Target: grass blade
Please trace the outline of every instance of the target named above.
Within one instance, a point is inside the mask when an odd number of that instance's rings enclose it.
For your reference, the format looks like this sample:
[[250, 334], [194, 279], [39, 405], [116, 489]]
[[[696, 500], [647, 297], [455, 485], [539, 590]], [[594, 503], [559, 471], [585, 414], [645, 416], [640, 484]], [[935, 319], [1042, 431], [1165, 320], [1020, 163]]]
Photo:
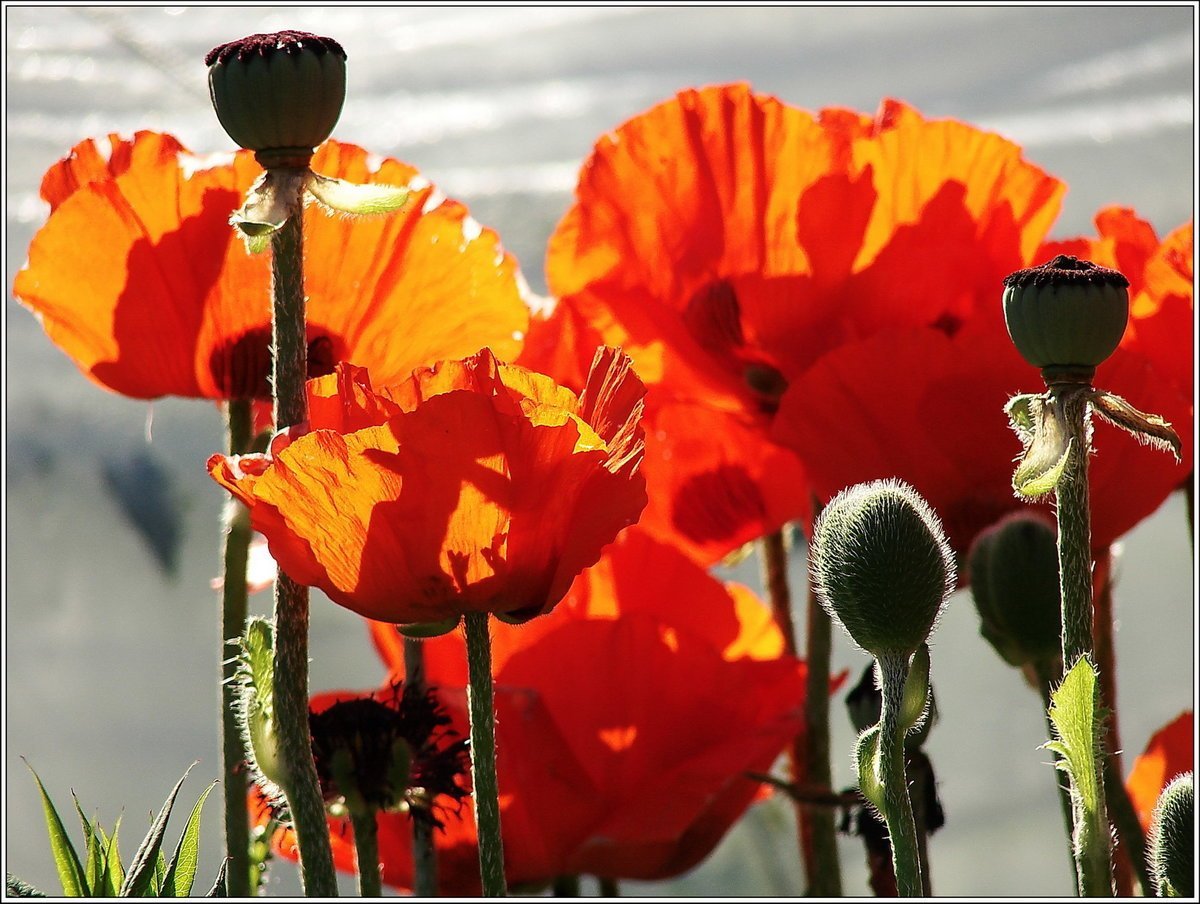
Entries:
[[45, 894], [33, 886], [14, 876], [6, 873], [6, 892], [8, 896], [15, 897], [46, 897]]
[[224, 898], [228, 897], [227, 882], [227, 877], [228, 859], [224, 859], [221, 864], [218, 874], [211, 889], [206, 896], [210, 898]]

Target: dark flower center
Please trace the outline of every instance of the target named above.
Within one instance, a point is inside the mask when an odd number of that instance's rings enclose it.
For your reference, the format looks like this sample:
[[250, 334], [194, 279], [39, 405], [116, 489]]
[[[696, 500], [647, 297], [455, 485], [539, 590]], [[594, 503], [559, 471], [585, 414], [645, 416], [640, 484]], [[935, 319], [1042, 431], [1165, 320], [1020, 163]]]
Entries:
[[[271, 331], [269, 325], [254, 328], [218, 346], [210, 355], [209, 364], [213, 380], [221, 396], [230, 399], [251, 399], [270, 400], [271, 394], [269, 378], [272, 370]], [[344, 343], [320, 327], [310, 326], [309, 335], [307, 375], [310, 379], [332, 373], [341, 356]]]
[[328, 52], [334, 52], [346, 59], [346, 53], [338, 42], [330, 38], [300, 31], [287, 30], [279, 32], [254, 34], [213, 48], [205, 55], [205, 64], [210, 66], [215, 62], [226, 62], [232, 58], [240, 61], [244, 61], [256, 55], [266, 57], [278, 52], [294, 54], [306, 49], [319, 55]]
[[1060, 255], [1039, 266], [1015, 271], [1004, 278], [1003, 285], [1010, 287], [1017, 287], [1051, 285], [1105, 285], [1125, 288], [1129, 286], [1128, 279], [1118, 271], [1100, 266], [1090, 261], [1082, 260], [1070, 255]]

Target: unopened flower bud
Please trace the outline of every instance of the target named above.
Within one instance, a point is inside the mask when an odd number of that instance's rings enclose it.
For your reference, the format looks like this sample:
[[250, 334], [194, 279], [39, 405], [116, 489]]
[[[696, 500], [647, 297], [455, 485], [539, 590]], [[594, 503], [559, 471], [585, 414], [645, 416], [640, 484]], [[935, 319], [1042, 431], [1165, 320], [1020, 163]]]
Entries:
[[239, 146], [256, 151], [256, 157], [264, 167], [283, 166], [307, 167], [314, 148], [329, 137], [340, 115], [345, 97], [346, 77], [346, 53], [335, 40], [299, 31], [283, 31], [269, 34], [256, 34], [216, 47], [206, 55], [211, 99], [221, 125]]
[[1193, 773], [1189, 772], [1175, 778], [1162, 792], [1153, 813], [1150, 838], [1151, 846], [1150, 858], [1152, 873], [1160, 896], [1191, 898], [1194, 893], [1193, 867], [1195, 847], [1194, 824], [1194, 790]]
[[827, 505], [813, 530], [811, 557], [814, 586], [824, 608], [847, 631], [856, 644], [874, 656], [899, 653], [911, 655], [926, 641], [955, 581], [954, 559], [937, 516], [913, 488], [899, 481], [889, 480], [857, 485], [841, 492]]
[[1036, 514], [1019, 512], [1004, 518], [978, 536], [969, 555], [971, 592], [981, 620], [980, 633], [1006, 662], [1015, 667], [1055, 660], [1061, 654], [1061, 603], [1056, 535], [1054, 529]]
[[1048, 383], [1065, 376], [1077, 382], [1090, 380], [1096, 366], [1108, 358], [1119, 345], [1125, 330], [1129, 313], [1128, 281], [1120, 272], [1066, 255], [1060, 255], [1040, 266], [1016, 271], [1004, 279], [1003, 307], [1007, 328], [1012, 342], [1027, 362], [1041, 369]]

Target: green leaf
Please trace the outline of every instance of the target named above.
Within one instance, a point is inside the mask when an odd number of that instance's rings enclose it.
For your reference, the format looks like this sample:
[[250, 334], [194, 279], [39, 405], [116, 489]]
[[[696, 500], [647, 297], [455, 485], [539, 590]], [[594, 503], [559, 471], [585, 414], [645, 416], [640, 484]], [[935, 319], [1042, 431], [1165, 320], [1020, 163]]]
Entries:
[[120, 856], [118, 839], [121, 817], [118, 816], [111, 838], [104, 837], [103, 828], [96, 824], [104, 843], [105, 851], [105, 865], [103, 875], [103, 889], [98, 892], [105, 897], [117, 897], [124, 880], [125, 872]]
[[6, 891], [9, 896], [16, 897], [45, 897], [45, 894], [33, 886], [14, 876], [6, 873]]
[[877, 724], [860, 734], [856, 744], [854, 760], [859, 783], [859, 789], [865, 799], [878, 809], [881, 814], [884, 810], [885, 796], [881, 775], [879, 742], [880, 726]]
[[1176, 432], [1161, 416], [1142, 412], [1131, 405], [1121, 397], [1102, 391], [1093, 391], [1089, 398], [1094, 411], [1106, 421], [1128, 432], [1141, 442], [1172, 454], [1178, 463], [1181, 459], [1181, 441]]
[[52, 852], [64, 895], [68, 897], [90, 897], [90, 888], [87, 884], [85, 872], [78, 856], [67, 835], [61, 820], [38, 775], [26, 761], [26, 765], [32, 773], [41, 796]]
[[144, 896], [149, 897], [165, 897], [162, 893], [163, 881], [167, 871], [167, 865], [165, 857], [160, 847], [155, 862], [154, 874], [148, 890]]
[[1009, 418], [1010, 426], [1025, 443], [1029, 442], [1032, 438], [1037, 418], [1037, 412], [1043, 401], [1042, 396], [1033, 394], [1020, 394], [1011, 398], [1005, 407], [1005, 411]]
[[1088, 815], [1096, 813], [1099, 801], [1096, 756], [1099, 749], [1099, 722], [1097, 710], [1097, 674], [1090, 660], [1085, 656], [1079, 659], [1064, 678], [1058, 689], [1051, 694], [1049, 716], [1057, 738], [1042, 746], [1059, 754], [1061, 758], [1055, 765], [1070, 775], [1073, 794]]
[[211, 898], [224, 898], [228, 897], [227, 880], [228, 858], [222, 861], [222, 862], [217, 876], [212, 887], [205, 897]]
[[1075, 447], [1074, 439], [1068, 439], [1064, 447], [1039, 446], [1036, 438], [1023, 458], [1014, 475], [1013, 486], [1018, 495], [1030, 498], [1037, 498], [1055, 490], [1066, 468]]
[[198, 864], [199, 833], [202, 809], [208, 796], [218, 782], [214, 781], [203, 792], [194, 806], [160, 888], [163, 896], [170, 897], [187, 897], [190, 893]]
[[[142, 897], [153, 887], [158, 864], [161, 859], [161, 846], [167, 823], [177, 795], [191, 768], [190, 766], [171, 791], [157, 817], [136, 852], [118, 894], [123, 897]], [[162, 868], [165, 874], [165, 861]]]
[[83, 829], [86, 843], [86, 851], [83, 864], [86, 884], [90, 892], [90, 896], [99, 897], [103, 896], [102, 882], [104, 867], [104, 856], [103, 843], [98, 831], [99, 825], [97, 821], [95, 829], [83, 812], [77, 797], [72, 790], [72, 798]]
[[381, 215], [399, 210], [408, 200], [411, 193], [408, 188], [383, 184], [358, 184], [339, 179], [311, 173], [305, 188], [313, 198], [328, 211], [354, 215]]

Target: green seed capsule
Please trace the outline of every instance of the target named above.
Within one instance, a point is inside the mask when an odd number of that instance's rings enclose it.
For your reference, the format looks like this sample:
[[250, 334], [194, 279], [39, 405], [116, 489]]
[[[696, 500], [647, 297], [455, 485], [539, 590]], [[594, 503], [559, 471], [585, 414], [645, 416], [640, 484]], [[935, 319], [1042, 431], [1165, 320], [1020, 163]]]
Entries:
[[1191, 898], [1194, 893], [1193, 865], [1194, 861], [1194, 789], [1193, 774], [1189, 772], [1174, 779], [1162, 792], [1156, 805], [1151, 826], [1151, 868], [1160, 896]]
[[1065, 373], [1089, 378], [1096, 366], [1108, 358], [1119, 345], [1128, 321], [1128, 281], [1120, 272], [1066, 255], [1059, 255], [1042, 266], [1016, 271], [1005, 278], [1003, 300], [1006, 325], [1012, 342], [1027, 362], [1042, 369], [1048, 383]]
[[1031, 663], [1052, 661], [1061, 654], [1061, 601], [1055, 530], [1037, 515], [1019, 512], [1008, 516], [984, 532], [976, 539], [969, 556], [971, 590], [981, 621], [980, 633], [1010, 665], [1018, 667]]
[[949, 593], [955, 586], [954, 559], [937, 517], [916, 491], [900, 481], [891, 480], [853, 486], [839, 494], [825, 508], [813, 531], [811, 562], [814, 585], [822, 605], [862, 649], [877, 657], [887, 653], [912, 654], [926, 641]]
[[209, 70], [210, 95], [219, 120], [232, 139], [241, 147], [256, 151], [263, 166], [306, 165], [315, 147], [329, 137], [339, 117], [345, 97], [346, 53], [335, 40], [302, 32], [284, 31], [276, 33], [252, 35], [213, 49], [204, 58]]

